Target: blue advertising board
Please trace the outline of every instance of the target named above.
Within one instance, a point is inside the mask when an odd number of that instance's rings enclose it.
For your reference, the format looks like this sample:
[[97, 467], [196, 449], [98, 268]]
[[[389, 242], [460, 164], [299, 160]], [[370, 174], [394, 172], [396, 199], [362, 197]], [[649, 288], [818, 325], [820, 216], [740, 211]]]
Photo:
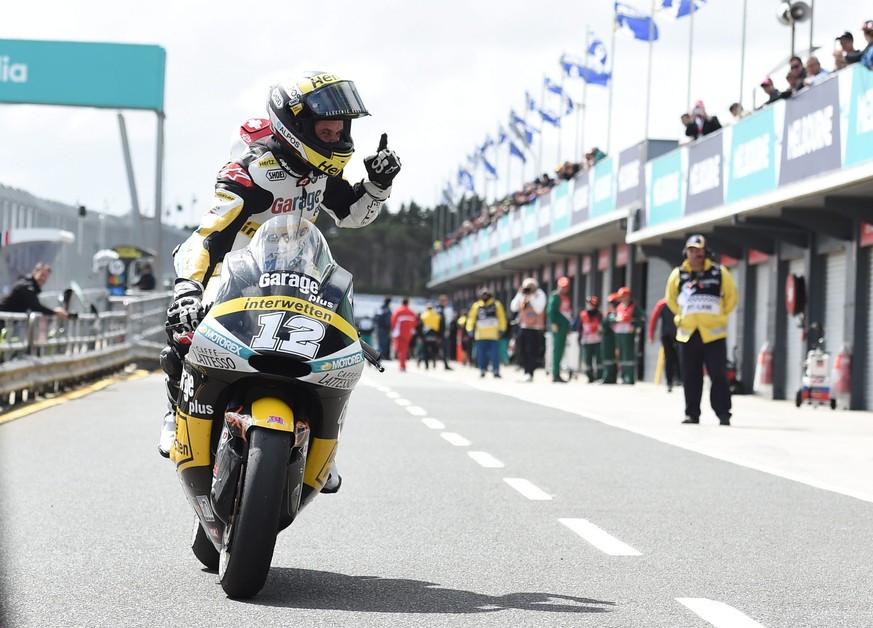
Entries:
[[784, 106], [784, 100], [768, 107], [734, 125], [732, 131], [731, 151], [728, 157], [728, 169], [726, 199], [728, 203], [737, 201], [772, 190], [776, 187], [777, 144], [776, 139], [774, 112], [777, 106]]
[[845, 142], [845, 155], [844, 162], [845, 166], [852, 166], [873, 159], [873, 73], [859, 64], [853, 64], [850, 78], [852, 82]]
[[166, 51], [158, 46], [150, 45], [0, 39], [0, 102], [154, 110], [163, 112]]
[[649, 171], [647, 179], [647, 202], [646, 225], [651, 226], [671, 221], [681, 217], [684, 211], [684, 182], [682, 174], [682, 157], [688, 149], [679, 149], [653, 160], [647, 164]]

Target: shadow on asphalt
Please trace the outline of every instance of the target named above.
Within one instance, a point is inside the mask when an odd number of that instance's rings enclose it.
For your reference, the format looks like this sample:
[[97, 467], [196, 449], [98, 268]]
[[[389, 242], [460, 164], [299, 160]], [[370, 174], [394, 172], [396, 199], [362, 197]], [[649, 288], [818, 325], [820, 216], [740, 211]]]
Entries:
[[556, 613], [599, 613], [613, 611], [615, 602], [547, 593], [512, 593], [500, 596], [491, 596], [468, 591], [444, 588], [434, 583], [414, 580], [384, 578], [373, 576], [351, 576], [331, 572], [273, 567], [270, 571], [266, 584], [260, 594], [249, 602], [258, 605], [306, 609], [331, 610], [379, 613], [428, 613], [467, 614], [493, 612], [511, 609]]

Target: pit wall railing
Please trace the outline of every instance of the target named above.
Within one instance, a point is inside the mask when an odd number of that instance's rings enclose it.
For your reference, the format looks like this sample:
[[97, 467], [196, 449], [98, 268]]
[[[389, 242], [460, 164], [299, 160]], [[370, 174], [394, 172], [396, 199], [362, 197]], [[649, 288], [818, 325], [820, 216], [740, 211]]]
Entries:
[[4, 325], [0, 333], [0, 411], [16, 404], [41, 396], [73, 388], [101, 376], [122, 370], [133, 363], [152, 368], [157, 366], [159, 353], [166, 344], [164, 324], [172, 293], [149, 293], [108, 298], [109, 310], [101, 312], [92, 311], [74, 314], [64, 321], [37, 313], [0, 312]]

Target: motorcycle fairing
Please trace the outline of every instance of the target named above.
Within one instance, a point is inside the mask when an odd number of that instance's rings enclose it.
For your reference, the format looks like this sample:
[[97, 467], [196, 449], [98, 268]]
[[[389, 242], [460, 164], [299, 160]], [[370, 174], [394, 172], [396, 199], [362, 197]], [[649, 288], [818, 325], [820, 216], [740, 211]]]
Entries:
[[210, 443], [213, 422], [213, 418], [198, 418], [185, 413], [181, 409], [177, 409], [176, 416], [176, 435], [173, 447], [170, 452], [170, 459], [176, 463], [179, 472], [192, 467], [211, 466], [211, 458]]

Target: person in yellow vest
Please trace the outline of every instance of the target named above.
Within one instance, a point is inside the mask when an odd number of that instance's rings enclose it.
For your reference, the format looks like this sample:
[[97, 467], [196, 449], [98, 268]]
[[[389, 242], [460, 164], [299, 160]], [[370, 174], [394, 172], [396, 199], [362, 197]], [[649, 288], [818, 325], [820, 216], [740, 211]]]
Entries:
[[419, 321], [418, 332], [423, 342], [423, 353], [422, 357], [424, 362], [425, 368], [429, 369], [431, 361], [435, 369], [440, 340], [442, 333], [442, 317], [433, 307], [431, 303], [426, 303], [426, 309], [419, 315]]
[[547, 317], [550, 330], [552, 334], [552, 354], [551, 365], [552, 381], [558, 383], [566, 383], [560, 374], [560, 367], [564, 352], [567, 335], [573, 318], [573, 309], [571, 299], [569, 295], [570, 281], [568, 277], [560, 277], [557, 281], [557, 289], [550, 294], [547, 306]]
[[582, 309], [573, 324], [572, 330], [578, 332], [578, 340], [580, 347], [581, 362], [585, 365], [585, 371], [590, 384], [600, 379], [603, 360], [601, 348], [603, 325], [603, 315], [599, 307], [599, 299], [595, 294], [587, 298], [587, 309]]
[[727, 372], [727, 326], [730, 313], [735, 309], [738, 299], [735, 284], [728, 269], [710, 260], [703, 235], [695, 234], [687, 239], [684, 251], [687, 259], [672, 271], [667, 281], [665, 296], [667, 307], [673, 312], [677, 329], [676, 339], [679, 344], [685, 402], [685, 424], [699, 424], [704, 364], [711, 380], [710, 403], [721, 425], [729, 427], [732, 407]]
[[500, 363], [498, 345], [501, 334], [507, 330], [507, 323], [503, 305], [493, 297], [491, 290], [486, 288], [482, 290], [480, 299], [475, 302], [471, 307], [467, 318], [466, 327], [468, 334], [474, 335], [475, 343], [476, 362], [480, 370], [480, 377], [485, 377], [489, 361], [492, 366], [492, 371], [495, 378], [500, 378]]
[[545, 309], [547, 301], [547, 297], [534, 278], [529, 277], [524, 279], [518, 291], [510, 304], [510, 310], [518, 314], [519, 331], [516, 340], [516, 351], [519, 356], [519, 362], [524, 372], [522, 381], [531, 383], [544, 340], [545, 320]]
[[616, 293], [619, 302], [616, 307], [615, 318], [611, 329], [615, 334], [618, 357], [618, 363], [622, 384], [634, 384], [636, 367], [636, 339], [639, 332], [645, 326], [645, 316], [641, 308], [637, 307], [633, 301], [630, 289], [623, 285]]

